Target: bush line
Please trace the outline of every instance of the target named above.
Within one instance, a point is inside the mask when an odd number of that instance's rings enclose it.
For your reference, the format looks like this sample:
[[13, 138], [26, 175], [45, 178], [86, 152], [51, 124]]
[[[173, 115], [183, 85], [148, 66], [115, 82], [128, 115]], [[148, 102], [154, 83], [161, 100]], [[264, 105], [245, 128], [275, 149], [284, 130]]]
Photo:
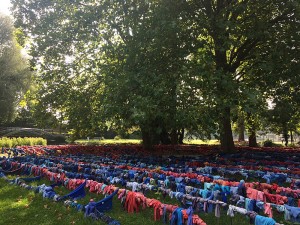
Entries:
[[22, 137], [15, 138], [11, 138], [4, 137], [0, 138], [0, 147], [13, 148], [11, 147], [22, 146], [30, 146], [39, 145], [46, 146], [47, 144], [47, 140], [42, 138], [32, 137], [28, 137], [20, 138]]

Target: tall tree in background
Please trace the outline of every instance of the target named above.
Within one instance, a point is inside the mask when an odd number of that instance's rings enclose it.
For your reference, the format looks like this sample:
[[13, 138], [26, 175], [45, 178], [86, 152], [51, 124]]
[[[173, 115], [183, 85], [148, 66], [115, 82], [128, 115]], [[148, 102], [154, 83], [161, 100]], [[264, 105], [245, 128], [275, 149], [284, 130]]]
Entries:
[[[262, 62], [257, 60], [259, 55], [266, 57], [271, 57], [274, 40], [279, 34], [288, 32], [291, 36], [283, 35], [279, 37], [289, 38], [297, 35], [297, 31], [289, 28], [299, 25], [299, 1], [293, 0], [284, 2], [280, 0], [252, 1], [244, 0], [240, 1], [236, 0], [197, 0], [192, 2], [191, 11], [195, 29], [201, 30], [198, 40], [203, 43], [203, 47], [199, 50], [199, 54], [193, 56], [199, 63], [199, 74], [204, 83], [211, 102], [215, 106], [215, 110], [218, 115], [221, 148], [226, 151], [230, 151], [234, 149], [231, 125], [231, 109], [239, 103], [239, 97], [241, 92], [259, 84], [259, 88], [264, 89], [270, 85], [275, 85], [269, 80], [278, 80], [281, 75], [277, 73], [272, 74], [272, 78], [261, 73], [254, 73], [255, 69], [260, 70], [262, 66]], [[275, 67], [269, 67], [270, 71], [274, 71]]]
[[[267, 112], [263, 113], [264, 117], [268, 121], [272, 131], [278, 134], [281, 134], [287, 146], [289, 134], [296, 132], [299, 122], [300, 92], [300, 37], [299, 32], [300, 28], [299, 11], [299, 1], [287, 1], [280, 4], [285, 7], [290, 5], [291, 10], [284, 13], [280, 16], [281, 19], [286, 17], [289, 18], [273, 25], [273, 36], [268, 31], [264, 31], [269, 37], [265, 44], [261, 46], [256, 53], [256, 58], [252, 60], [255, 64], [255, 67], [247, 67], [248, 72], [255, 74], [255, 79], [252, 80], [251, 83], [259, 86], [262, 92], [272, 105]], [[279, 7], [275, 14], [279, 16]]]
[[21, 49], [18, 45], [13, 35], [14, 30], [11, 18], [5, 15], [0, 14], [0, 75], [0, 124], [3, 124], [9, 122], [13, 119], [15, 110], [17, 105], [29, 84], [30, 74], [29, 68], [26, 60], [21, 54]]

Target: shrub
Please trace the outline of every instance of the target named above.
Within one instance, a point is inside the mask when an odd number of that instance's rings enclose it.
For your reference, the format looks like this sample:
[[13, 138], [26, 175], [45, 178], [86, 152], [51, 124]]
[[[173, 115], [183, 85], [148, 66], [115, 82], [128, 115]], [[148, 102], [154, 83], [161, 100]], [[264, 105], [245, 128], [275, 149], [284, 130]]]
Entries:
[[31, 138], [26, 137], [22, 138], [20, 137], [16, 138], [12, 138], [2, 137], [4, 138], [0, 138], [0, 147], [12, 148], [13, 147], [18, 146], [22, 146], [26, 145], [28, 146], [39, 145], [43, 145], [43, 146], [47, 145], [47, 140], [42, 138], [37, 138], [29, 137]]
[[118, 135], [114, 137], [114, 140], [118, 140], [123, 139]]
[[263, 146], [266, 147], [273, 147], [274, 145], [273, 141], [268, 139], [267, 140], [263, 142]]
[[267, 139], [267, 140], [263, 142], [263, 147], [283, 147], [283, 145], [274, 143], [272, 140]]
[[13, 145], [12, 140], [6, 137], [2, 138], [1, 139], [1, 147], [11, 148]]
[[43, 146], [47, 145], [47, 140], [42, 138], [36, 138], [35, 143], [35, 145], [43, 145]]
[[31, 146], [31, 142], [30, 142], [29, 138], [25, 137], [26, 138], [23, 138], [21, 142], [22, 144], [21, 145]]

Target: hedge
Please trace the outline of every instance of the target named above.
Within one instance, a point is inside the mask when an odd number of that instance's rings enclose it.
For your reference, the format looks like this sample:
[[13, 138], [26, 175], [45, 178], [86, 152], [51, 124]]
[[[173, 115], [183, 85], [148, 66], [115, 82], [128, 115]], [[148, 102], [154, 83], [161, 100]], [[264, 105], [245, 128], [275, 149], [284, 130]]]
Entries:
[[16, 138], [12, 138], [2, 137], [4, 138], [0, 138], [0, 147], [5, 147], [10, 148], [18, 146], [28, 146], [41, 145], [46, 146], [47, 144], [47, 140], [42, 138], [32, 137], [26, 137], [22, 138], [20, 137]]

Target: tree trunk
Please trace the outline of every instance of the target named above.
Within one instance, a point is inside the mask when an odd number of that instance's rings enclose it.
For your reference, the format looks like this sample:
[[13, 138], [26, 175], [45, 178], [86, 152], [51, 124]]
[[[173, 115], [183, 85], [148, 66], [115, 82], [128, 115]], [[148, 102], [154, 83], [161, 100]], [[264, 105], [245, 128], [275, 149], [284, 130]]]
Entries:
[[172, 129], [171, 133], [170, 137], [171, 135], [171, 144], [173, 145], [177, 145], [178, 143], [178, 137], [177, 130], [176, 129]]
[[288, 143], [289, 139], [288, 141], [289, 137], [288, 136], [288, 132], [284, 132], [283, 137], [284, 135], [285, 144], [286, 148], [288, 145]]
[[293, 144], [294, 143], [293, 132], [294, 131], [290, 131], [291, 143]]
[[245, 136], [244, 134], [245, 130], [244, 117], [242, 113], [239, 113], [238, 118], [237, 124], [238, 126], [238, 141], [240, 142], [245, 141]]
[[163, 128], [161, 133], [160, 136], [160, 142], [163, 144], [167, 144], [165, 145], [171, 144], [171, 139], [170, 141], [169, 135], [165, 128]]
[[142, 139], [143, 147], [147, 150], [151, 150], [153, 147], [153, 143], [152, 145], [151, 139], [149, 134], [150, 133], [142, 129]]
[[229, 107], [225, 107], [223, 112], [221, 112], [222, 117], [221, 115], [220, 128], [220, 135], [221, 149], [225, 152], [234, 152], [235, 150], [233, 139], [231, 124], [230, 113], [230, 109]]
[[253, 129], [250, 133], [249, 138], [249, 147], [257, 147], [258, 145], [257, 144], [256, 133]]
[[183, 144], [184, 134], [184, 128], [182, 128], [181, 131], [178, 131], [179, 134], [178, 141], [179, 144]]
[[141, 128], [142, 136], [143, 147], [147, 150], [153, 150], [154, 145], [159, 144], [159, 137], [156, 133], [154, 128], [152, 127], [150, 128]]

